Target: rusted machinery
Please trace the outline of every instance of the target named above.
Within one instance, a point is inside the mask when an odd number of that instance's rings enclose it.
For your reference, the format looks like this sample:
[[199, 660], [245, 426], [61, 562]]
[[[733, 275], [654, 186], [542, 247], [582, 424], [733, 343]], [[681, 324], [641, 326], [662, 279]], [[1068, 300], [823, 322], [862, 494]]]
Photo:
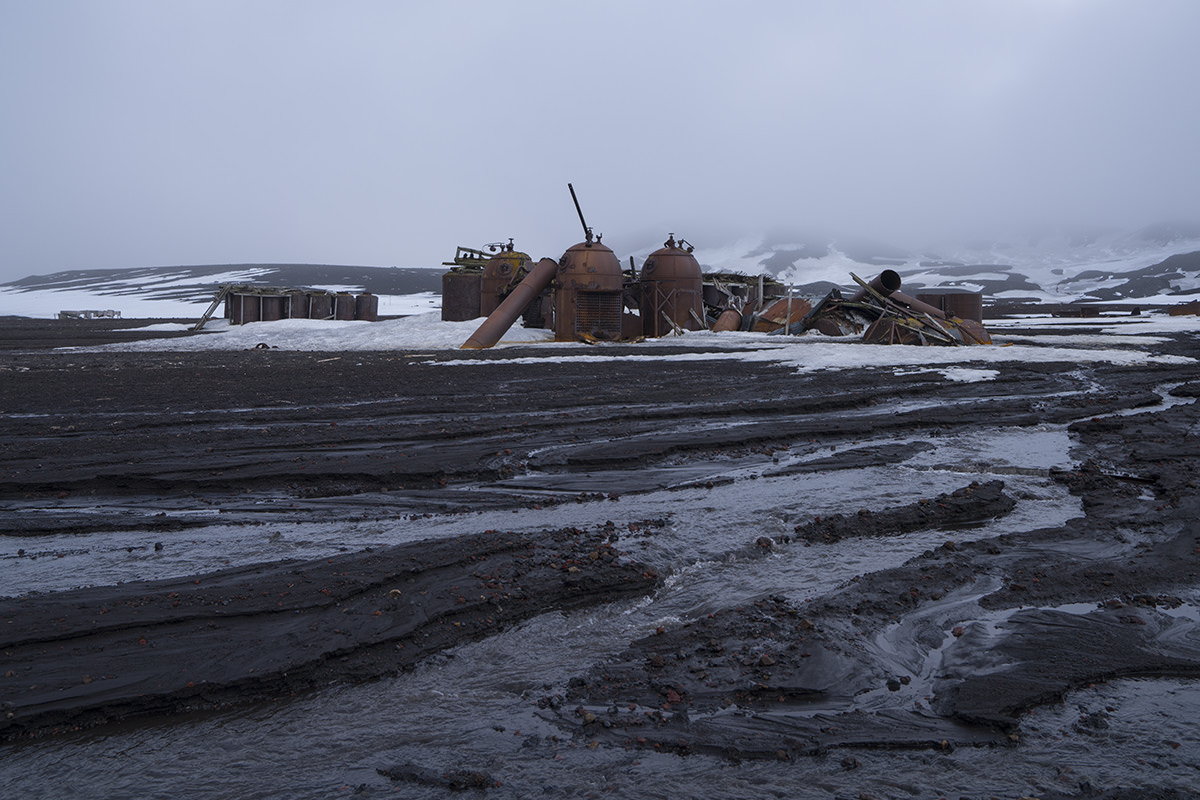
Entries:
[[[550, 321], [557, 341], [615, 341], [623, 338], [625, 280], [620, 263], [616, 256], [586, 224], [572, 185], [568, 184], [586, 239], [569, 248], [556, 263], [544, 258], [511, 291], [462, 347], [466, 349], [490, 348], [535, 301], [552, 293], [553, 316]], [[549, 264], [556, 264], [552, 271]]]
[[[981, 324], [982, 295], [962, 292], [928, 292], [917, 298], [900, 293], [900, 274], [886, 269], [869, 284], [851, 274], [861, 288], [846, 299], [837, 288], [820, 298], [800, 297], [772, 278], [724, 274], [704, 275], [689, 243], [670, 234], [663, 247], [649, 255], [640, 271], [623, 272], [619, 260], [586, 223], [572, 184], [568, 185], [585, 236], [583, 241], [567, 249], [557, 262], [544, 258], [530, 270], [528, 256], [513, 252], [511, 242], [503, 253], [476, 264], [486, 254], [460, 247], [454, 263], [486, 275], [491, 269], [492, 283], [482, 283], [484, 295], [497, 298], [497, 305], [462, 348], [477, 349], [492, 347], [522, 314], [527, 327], [551, 327], [557, 341], [623, 341], [703, 330], [799, 334], [812, 331], [835, 336], [862, 334], [866, 342], [952, 345], [990, 343], [990, 337]], [[443, 319], [465, 319], [457, 311], [447, 312], [444, 298]], [[487, 297], [479, 301], [479, 309], [487, 308]]]
[[444, 264], [452, 268], [442, 275], [442, 320], [447, 321], [463, 321], [490, 315], [529, 272], [533, 265], [529, 254], [515, 250], [511, 237], [506, 245], [498, 243], [485, 245], [487, 251], [459, 246], [453, 260]]

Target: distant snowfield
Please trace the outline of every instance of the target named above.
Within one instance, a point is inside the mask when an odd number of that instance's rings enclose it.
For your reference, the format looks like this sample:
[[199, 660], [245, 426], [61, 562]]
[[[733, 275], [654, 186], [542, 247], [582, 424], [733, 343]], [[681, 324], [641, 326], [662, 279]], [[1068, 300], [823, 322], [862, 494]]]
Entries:
[[[46, 319], [53, 318], [62, 310], [116, 310], [122, 318], [145, 319], [199, 319], [211, 303], [211, 296], [192, 302], [157, 298], [138, 294], [103, 295], [83, 290], [43, 290], [30, 292], [0, 291], [0, 316], [21, 316]], [[379, 302], [378, 313], [383, 316], [397, 316], [422, 313], [441, 309], [441, 296], [435, 293], [427, 292], [410, 295], [377, 295]], [[227, 277], [233, 279], [247, 277], [240, 273], [229, 273]]]
[[[1076, 362], [1190, 364], [1195, 359], [1154, 353], [1154, 346], [1164, 340], [1156, 334], [1175, 332], [1200, 333], [1200, 317], [1147, 314], [1099, 319], [1031, 319], [988, 322], [996, 343], [990, 346], [950, 347], [882, 346], [862, 344], [857, 337], [836, 338], [813, 334], [793, 338], [762, 333], [701, 331], [643, 341], [635, 346], [639, 352], [630, 354], [628, 346], [577, 343], [553, 341], [553, 331], [513, 326], [494, 349], [492, 359], [466, 358], [432, 362], [451, 368], [542, 363], [546, 361], [599, 363], [608, 361], [725, 360], [778, 363], [803, 372], [860, 367], [889, 367], [920, 371], [933, 370], [957, 381], [989, 381], [997, 374], [987, 366], [1002, 363], [1072, 361]], [[233, 326], [223, 319], [212, 321], [196, 336], [106, 345], [87, 349], [110, 351], [177, 351], [273, 349], [319, 352], [393, 351], [418, 360], [422, 351], [458, 350], [484, 320], [446, 322], [435, 312], [376, 322], [285, 320]], [[1079, 326], [1080, 334], [1046, 335], [1022, 333], [1018, 328], [1044, 326]], [[132, 330], [187, 330], [187, 324], [158, 323]], [[697, 352], [677, 352], [679, 345], [694, 345]]]

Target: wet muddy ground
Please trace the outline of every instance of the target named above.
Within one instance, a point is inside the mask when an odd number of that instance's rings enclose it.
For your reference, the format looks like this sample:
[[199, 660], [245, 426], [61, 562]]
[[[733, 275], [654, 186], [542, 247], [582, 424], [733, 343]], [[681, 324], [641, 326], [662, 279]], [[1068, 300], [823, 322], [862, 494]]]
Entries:
[[[913, 368], [801, 372], [790, 366], [655, 349], [661, 360], [561, 360], [552, 346], [477, 353], [119, 352], [33, 349], [23, 343], [0, 351], [0, 609], [2, 785], [13, 796], [146, 797], [187, 781], [197, 796], [478, 796], [1189, 797], [1200, 782], [1200, 411], [1200, 364], [993, 363], [994, 379], [967, 383]], [[1155, 352], [1200, 358], [1196, 337], [1181, 333], [1155, 343]], [[54, 345], [103, 342], [101, 326], [55, 338]], [[605, 356], [641, 352], [616, 345]]]

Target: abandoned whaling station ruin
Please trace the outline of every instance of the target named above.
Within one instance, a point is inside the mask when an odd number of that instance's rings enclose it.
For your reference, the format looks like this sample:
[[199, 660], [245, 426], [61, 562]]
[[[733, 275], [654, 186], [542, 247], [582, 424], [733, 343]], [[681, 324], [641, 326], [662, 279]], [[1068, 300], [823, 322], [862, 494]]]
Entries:
[[[831, 336], [860, 335], [865, 343], [957, 346], [992, 343], [982, 323], [982, 293], [962, 290], [926, 291], [913, 297], [900, 292], [901, 275], [887, 268], [868, 283], [851, 273], [858, 289], [845, 296], [837, 287], [818, 297], [802, 296], [772, 277], [703, 272], [690, 243], [672, 235], [637, 268], [632, 255], [628, 270], [586, 223], [573, 186], [568, 185], [584, 234], [584, 241], [572, 246], [557, 260], [545, 257], [536, 262], [509, 243], [486, 245], [486, 250], [459, 246], [442, 279], [442, 320], [449, 321], [485, 320], [463, 344], [463, 349], [486, 349], [496, 344], [519, 318], [525, 327], [552, 330], [556, 341], [631, 342], [700, 330], [745, 331], [798, 335], [812, 331]], [[222, 303], [230, 324], [289, 319], [378, 320], [378, 298], [375, 294], [223, 284], [194, 330], [200, 329]]]
[[460, 246], [448, 272], [443, 275], [442, 320], [463, 321], [487, 317], [462, 348], [483, 349], [493, 346], [519, 318], [525, 327], [554, 330], [556, 341], [634, 341], [697, 330], [750, 331], [796, 335], [811, 331], [833, 336], [861, 335], [866, 342], [941, 345], [986, 344], [992, 342], [982, 323], [982, 294], [962, 291], [930, 292], [913, 297], [900, 293], [900, 274], [886, 269], [869, 283], [851, 274], [860, 288], [845, 298], [838, 288], [816, 298], [793, 295], [790, 288], [772, 279], [720, 273], [704, 275], [688, 241], [669, 235], [663, 247], [648, 255], [639, 272], [631, 256], [629, 271], [586, 223], [573, 188], [568, 184], [584, 233], [584, 241], [569, 248], [558, 261], [546, 257], [536, 263], [512, 244], [491, 246], [492, 254]]

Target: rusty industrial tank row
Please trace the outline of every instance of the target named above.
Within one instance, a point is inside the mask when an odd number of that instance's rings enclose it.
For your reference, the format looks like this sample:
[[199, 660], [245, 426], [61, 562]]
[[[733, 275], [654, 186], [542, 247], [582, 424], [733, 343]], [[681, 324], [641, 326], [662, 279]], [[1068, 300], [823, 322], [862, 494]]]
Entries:
[[373, 321], [378, 320], [378, 297], [370, 293], [355, 295], [344, 292], [334, 293], [317, 290], [289, 290], [252, 287], [239, 287], [225, 293], [225, 316], [232, 324], [237, 325], [261, 321], [272, 321], [286, 319], [325, 319]]

